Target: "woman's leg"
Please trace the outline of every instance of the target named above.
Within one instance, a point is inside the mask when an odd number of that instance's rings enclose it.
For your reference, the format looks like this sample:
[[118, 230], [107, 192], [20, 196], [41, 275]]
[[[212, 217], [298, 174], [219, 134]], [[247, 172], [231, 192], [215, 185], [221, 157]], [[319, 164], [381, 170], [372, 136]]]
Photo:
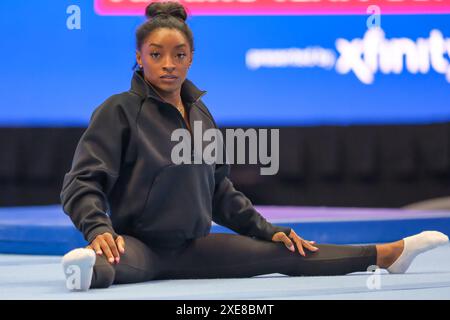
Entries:
[[215, 278], [248, 277], [265, 274], [278, 273], [293, 276], [341, 275], [359, 271], [367, 271], [368, 267], [377, 263], [377, 251], [375, 245], [354, 246], [350, 245], [314, 244], [320, 249], [315, 252], [305, 250], [306, 258], [297, 252], [291, 252], [281, 243], [269, 242], [235, 234], [213, 233], [205, 237], [193, 240], [185, 247], [166, 259], [164, 270], [159, 277], [165, 279], [188, 278]]
[[113, 284], [118, 284], [135, 283], [148, 281], [157, 277], [162, 267], [162, 261], [159, 255], [156, 251], [151, 249], [141, 241], [133, 237], [127, 235], [123, 235], [125, 243], [125, 252], [120, 257], [120, 262], [117, 264], [112, 264], [107, 261], [104, 254], [96, 256], [92, 279], [90, 288], [106, 288]]
[[[103, 255], [95, 256], [95, 260], [90, 288], [105, 288], [113, 284], [137, 283], [156, 279], [229, 278], [234, 277], [239, 278], [274, 273], [279, 273], [291, 276], [305, 276], [342, 275], [359, 271], [367, 271], [370, 266], [377, 265], [382, 268], [388, 268], [394, 262], [403, 264], [390, 272], [397, 273], [406, 269], [415, 255], [437, 246], [448, 243], [448, 237], [438, 232], [431, 231], [412, 236], [396, 242], [378, 245], [349, 245], [313, 244], [320, 249], [315, 252], [305, 250], [306, 257], [301, 256], [298, 251], [294, 252], [287, 250], [284, 244], [259, 240], [236, 234], [213, 233], [201, 238], [189, 241], [182, 247], [178, 249], [150, 247], [134, 237], [124, 235], [125, 243], [125, 253], [121, 255], [120, 264], [110, 264]], [[68, 265], [62, 265], [66, 268], [70, 266], [71, 261], [67, 261]], [[407, 254], [402, 253], [405, 245]]]

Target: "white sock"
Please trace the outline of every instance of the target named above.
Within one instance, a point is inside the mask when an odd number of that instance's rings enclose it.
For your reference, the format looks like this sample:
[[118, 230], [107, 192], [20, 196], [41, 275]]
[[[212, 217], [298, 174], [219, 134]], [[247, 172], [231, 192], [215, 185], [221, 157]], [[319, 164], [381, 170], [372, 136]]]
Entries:
[[416, 256], [426, 251], [430, 250], [439, 246], [447, 244], [449, 240], [448, 236], [440, 232], [436, 231], [424, 231], [420, 233], [409, 237], [404, 238], [404, 248], [401, 254], [395, 262], [389, 267], [387, 269], [389, 273], [405, 273]]
[[95, 252], [91, 249], [82, 248], [78, 248], [71, 251], [65, 255], [62, 259], [62, 265], [64, 273], [66, 277], [66, 286], [69, 290], [74, 291], [87, 291], [91, 284], [92, 277], [94, 264], [95, 264], [96, 256]]

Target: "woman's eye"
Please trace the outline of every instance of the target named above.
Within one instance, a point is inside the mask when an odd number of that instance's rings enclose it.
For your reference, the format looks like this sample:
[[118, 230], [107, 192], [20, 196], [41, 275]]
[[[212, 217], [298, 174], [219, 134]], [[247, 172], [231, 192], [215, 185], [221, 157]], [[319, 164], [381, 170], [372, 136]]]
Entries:
[[[154, 52], [149, 54], [151, 55], [150, 56], [153, 58], [158, 58], [160, 55], [160, 53]], [[186, 54], [185, 53], [181, 53], [176, 56], [181, 59], [182, 59], [186, 57]]]

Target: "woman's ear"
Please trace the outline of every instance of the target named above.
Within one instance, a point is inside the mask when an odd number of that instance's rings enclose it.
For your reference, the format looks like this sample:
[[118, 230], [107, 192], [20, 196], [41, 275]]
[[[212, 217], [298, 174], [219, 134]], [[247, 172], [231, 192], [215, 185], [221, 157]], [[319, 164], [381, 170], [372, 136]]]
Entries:
[[141, 54], [137, 49], [136, 52], [136, 60], [139, 66], [142, 68], [142, 59]]

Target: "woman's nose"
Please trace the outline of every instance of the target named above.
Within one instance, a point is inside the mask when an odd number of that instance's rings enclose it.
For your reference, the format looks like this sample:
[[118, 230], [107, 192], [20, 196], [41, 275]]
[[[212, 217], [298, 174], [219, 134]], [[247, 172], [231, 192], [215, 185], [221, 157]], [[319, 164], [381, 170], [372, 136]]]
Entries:
[[175, 66], [173, 62], [171, 57], [167, 57], [164, 61], [163, 66], [163, 68], [167, 70], [171, 70], [175, 69]]
[[171, 67], [165, 66], [163, 68], [164, 71], [170, 72], [174, 71], [175, 67]]

